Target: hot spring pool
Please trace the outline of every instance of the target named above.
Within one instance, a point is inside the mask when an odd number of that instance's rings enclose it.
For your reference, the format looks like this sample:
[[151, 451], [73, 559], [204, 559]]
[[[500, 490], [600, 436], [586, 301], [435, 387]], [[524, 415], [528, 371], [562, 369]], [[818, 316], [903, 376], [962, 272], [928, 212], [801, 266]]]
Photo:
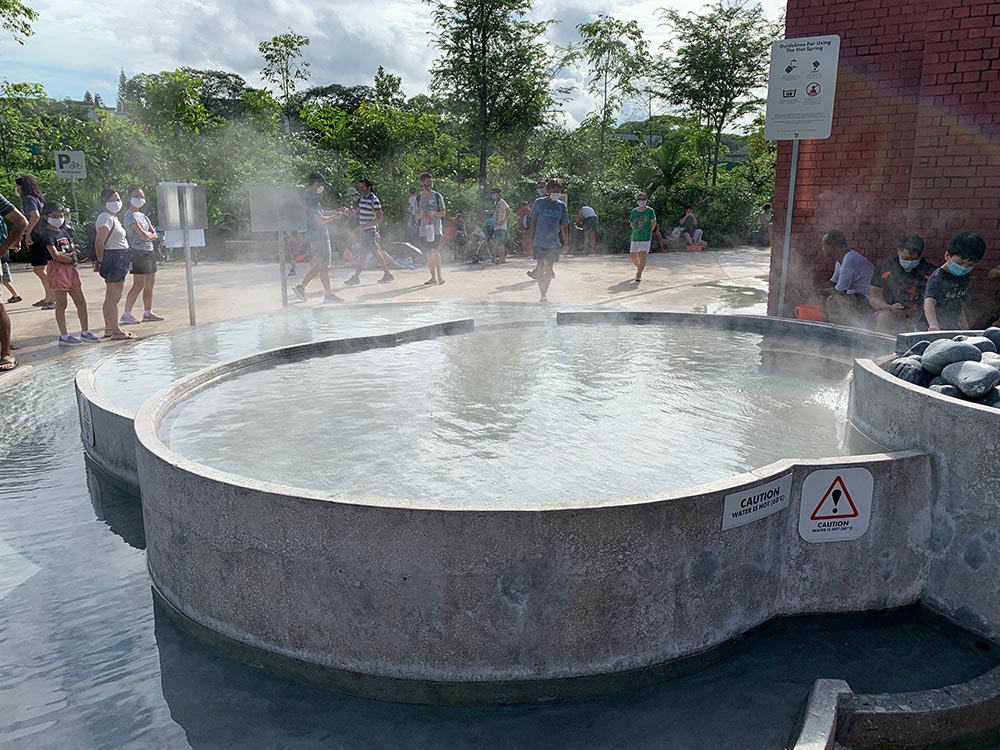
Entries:
[[204, 465], [243, 477], [350, 496], [492, 502], [592, 500], [662, 492], [716, 480], [786, 458], [813, 458], [843, 454], [840, 435], [847, 366], [789, 351], [776, 351], [758, 334], [651, 326], [554, 326], [538, 324], [427, 340], [398, 347], [308, 359], [240, 372], [209, 384], [178, 405], [161, 424], [160, 436], [173, 450]]

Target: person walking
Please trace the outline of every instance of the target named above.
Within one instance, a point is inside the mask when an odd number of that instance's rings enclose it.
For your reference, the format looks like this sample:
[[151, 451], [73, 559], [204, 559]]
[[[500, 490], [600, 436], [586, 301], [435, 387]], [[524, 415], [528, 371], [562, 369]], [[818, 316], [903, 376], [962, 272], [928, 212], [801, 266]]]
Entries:
[[558, 199], [561, 192], [559, 180], [551, 179], [546, 184], [548, 195], [535, 200], [532, 209], [529, 233], [537, 266], [537, 281], [540, 294], [540, 302], [547, 302], [547, 292], [554, 276], [553, 264], [558, 261], [562, 246], [568, 243], [568, 232], [569, 218], [567, 206]]
[[342, 298], [332, 292], [329, 272], [332, 260], [332, 250], [328, 224], [343, 215], [343, 211], [327, 211], [322, 208], [320, 197], [328, 183], [321, 173], [314, 172], [309, 175], [307, 188], [302, 195], [306, 206], [307, 228], [312, 259], [312, 266], [300, 284], [293, 287], [294, 294], [302, 301], [307, 301], [306, 287], [314, 278], [319, 277], [325, 293], [324, 302], [345, 302]]
[[[44, 248], [51, 259], [46, 268], [49, 284], [56, 301], [55, 315], [59, 333], [58, 345], [77, 346], [87, 343], [100, 343], [100, 338], [89, 329], [87, 306], [76, 264], [76, 250], [68, 234], [63, 227], [64, 221], [64, 205], [56, 202], [45, 202], [41, 212], [45, 222], [35, 229], [33, 244]], [[66, 319], [68, 298], [73, 299], [80, 325], [80, 337], [69, 335]]]
[[[0, 237], [0, 256], [7, 255], [12, 247], [17, 246], [28, 225], [28, 221], [21, 212], [2, 195], [0, 195], [0, 227], [6, 227], [6, 222], [10, 223], [10, 229], [5, 237]], [[12, 354], [12, 329], [9, 317], [2, 302], [0, 302], [0, 373], [10, 371], [18, 367], [18, 361]]]
[[118, 305], [121, 300], [124, 289], [124, 283], [129, 270], [129, 256], [126, 232], [117, 215], [122, 210], [122, 202], [119, 193], [112, 188], [107, 188], [101, 192], [99, 200], [99, 212], [94, 224], [94, 250], [99, 274], [105, 282], [105, 296], [102, 308], [104, 323], [104, 336], [116, 340], [135, 339], [135, 335], [123, 329], [118, 317]]
[[[144, 190], [137, 186], [131, 186], [128, 190], [130, 205], [124, 216], [123, 225], [125, 229], [128, 246], [128, 259], [131, 264], [133, 283], [127, 295], [120, 323], [128, 325], [140, 323], [164, 321], [164, 318], [156, 314], [152, 308], [154, 287], [157, 267], [153, 243], [157, 235], [149, 219], [142, 210], [145, 204]], [[143, 313], [141, 321], [133, 316], [132, 309], [141, 293], [143, 301]]]
[[419, 231], [419, 243], [425, 255], [430, 277], [424, 284], [444, 284], [440, 246], [441, 237], [443, 232], [443, 218], [446, 214], [446, 206], [443, 196], [433, 189], [433, 178], [428, 172], [420, 176], [422, 189], [418, 194], [414, 215]]
[[386, 283], [395, 279], [389, 271], [385, 253], [382, 249], [378, 227], [384, 220], [381, 203], [378, 197], [372, 190], [373, 183], [365, 177], [357, 182], [357, 188], [360, 194], [360, 198], [357, 204], [357, 212], [358, 226], [361, 231], [361, 238], [359, 243], [357, 265], [354, 274], [343, 283], [347, 285], [355, 285], [360, 283], [360, 275], [364, 267], [366, 256], [370, 250], [373, 257], [381, 266], [383, 270], [383, 276], [379, 279], [379, 283]]
[[506, 263], [506, 242], [511, 214], [511, 209], [508, 203], [503, 199], [501, 187], [494, 187], [491, 192], [490, 196], [494, 203], [493, 220], [493, 236], [494, 246], [498, 249], [499, 263]]
[[22, 213], [28, 221], [28, 227], [24, 236], [27, 249], [29, 262], [34, 273], [42, 285], [44, 293], [43, 299], [35, 302], [32, 306], [48, 310], [55, 309], [56, 305], [45, 271], [49, 258], [45, 248], [36, 248], [33, 244], [34, 234], [40, 223], [44, 201], [44, 196], [41, 192], [35, 179], [30, 174], [16, 178], [15, 183], [15, 193], [20, 197], [22, 205]]
[[640, 192], [637, 196], [636, 207], [631, 210], [629, 220], [632, 229], [630, 249], [630, 257], [636, 269], [635, 284], [640, 283], [647, 261], [652, 239], [652, 235], [656, 228], [657, 222], [654, 210], [648, 206], [648, 195], [644, 192]]

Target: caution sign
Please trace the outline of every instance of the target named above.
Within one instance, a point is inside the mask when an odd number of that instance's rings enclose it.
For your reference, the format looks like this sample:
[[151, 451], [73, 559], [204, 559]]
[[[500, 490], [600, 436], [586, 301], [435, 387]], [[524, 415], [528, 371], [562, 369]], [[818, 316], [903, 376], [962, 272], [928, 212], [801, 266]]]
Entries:
[[727, 495], [724, 500], [724, 508], [721, 528], [724, 530], [741, 526], [771, 515], [788, 507], [791, 493], [792, 474], [790, 473], [778, 479], [738, 492]]
[[814, 471], [807, 476], [802, 485], [800, 508], [799, 529], [800, 536], [808, 542], [816, 543], [857, 540], [867, 532], [870, 521], [874, 482], [871, 472], [864, 468], [844, 468]]

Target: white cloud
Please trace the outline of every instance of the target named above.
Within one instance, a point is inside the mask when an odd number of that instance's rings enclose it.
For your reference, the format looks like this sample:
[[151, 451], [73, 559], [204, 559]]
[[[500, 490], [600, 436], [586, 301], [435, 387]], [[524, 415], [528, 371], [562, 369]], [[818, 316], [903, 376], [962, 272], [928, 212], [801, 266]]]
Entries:
[[[291, 28], [312, 39], [304, 54], [311, 64], [311, 86], [329, 83], [370, 84], [379, 65], [401, 77], [406, 95], [426, 92], [435, 55], [431, 11], [419, 0], [285, 0], [216, 0], [211, 5], [194, 0], [154, 0], [142, 5], [108, 6], [82, 0], [37, 0], [33, 5], [39, 14], [35, 35], [22, 47], [7, 39], [0, 39], [0, 68], [7, 79], [40, 82], [53, 97], [81, 98], [85, 89], [100, 94], [109, 105], [115, 101], [119, 68], [130, 74], [173, 69], [182, 66], [228, 70], [242, 75], [252, 85], [261, 85], [258, 42]], [[699, 10], [704, 3], [683, 0], [535, 0], [534, 17], [557, 20], [548, 34], [554, 46], [575, 40], [577, 24], [590, 21], [600, 13], [641, 22], [655, 51], [668, 37], [657, 12], [666, 5], [682, 10]], [[577, 86], [564, 108], [568, 125], [575, 125], [597, 106], [585, 89], [585, 75], [580, 71], [561, 71], [560, 82]], [[777, 0], [764, 0], [765, 10], [775, 18], [784, 6]]]

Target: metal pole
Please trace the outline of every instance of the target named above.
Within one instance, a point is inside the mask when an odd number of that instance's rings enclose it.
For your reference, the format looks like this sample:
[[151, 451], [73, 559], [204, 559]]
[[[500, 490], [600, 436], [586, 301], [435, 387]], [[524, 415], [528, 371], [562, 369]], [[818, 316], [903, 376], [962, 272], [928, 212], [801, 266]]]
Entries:
[[178, 191], [179, 214], [183, 229], [186, 278], [190, 326], [195, 328], [196, 324], [194, 297], [193, 277], [189, 222], [191, 218], [186, 215], [186, 191], [190, 188], [180, 187]]
[[278, 236], [279, 240], [278, 245], [279, 258], [282, 292], [282, 303], [284, 307], [288, 307], [288, 293], [286, 267], [285, 232], [278, 231]]
[[794, 202], [800, 140], [793, 140], [788, 198], [786, 209], [785, 225], [778, 305], [777, 310], [779, 316], [784, 316], [785, 297], [790, 248], [790, 240]]
[[71, 178], [71, 188], [74, 211], [74, 215], [79, 222], [79, 212], [77, 203], [76, 186], [76, 178]]

